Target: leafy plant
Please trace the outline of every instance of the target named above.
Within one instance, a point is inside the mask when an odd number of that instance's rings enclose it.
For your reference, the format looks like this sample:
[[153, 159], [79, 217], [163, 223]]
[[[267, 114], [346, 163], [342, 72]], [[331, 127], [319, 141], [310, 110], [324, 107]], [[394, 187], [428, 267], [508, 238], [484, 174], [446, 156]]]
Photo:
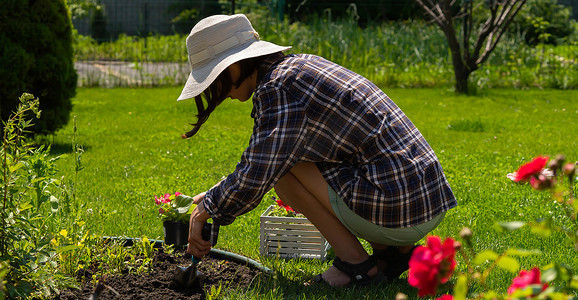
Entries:
[[174, 194], [166, 194], [160, 197], [154, 196], [156, 206], [159, 206], [159, 213], [163, 221], [174, 221], [187, 223], [190, 219], [190, 215], [196, 206], [196, 204], [193, 204], [193, 198], [189, 196], [184, 195], [178, 192]]
[[571, 8], [563, 5], [555, 0], [528, 0], [528, 2], [513, 22], [513, 27], [521, 31], [524, 37], [524, 41], [529, 45], [535, 46], [540, 43], [557, 44], [563, 42], [568, 36], [572, 34], [574, 29], [569, 25], [571, 22]]
[[5, 262], [0, 262], [0, 300], [4, 300], [5, 298], [5, 284], [6, 284], [4, 279], [8, 270], [8, 268]]
[[0, 215], [0, 263], [7, 268], [4, 272], [6, 284], [6, 294], [9, 298], [18, 297], [26, 297], [33, 294], [45, 296], [62, 286], [70, 284], [68, 278], [57, 271], [55, 259], [58, 252], [50, 243], [52, 237], [48, 225], [49, 211], [45, 208], [49, 204], [53, 209], [59, 201], [53, 194], [54, 187], [58, 181], [50, 176], [54, 175], [53, 160], [47, 158], [47, 149], [41, 147], [35, 149], [27, 138], [28, 129], [33, 125], [30, 119], [40, 117], [39, 102], [33, 95], [25, 93], [19, 98], [20, 102], [15, 113], [6, 121], [3, 134], [3, 145], [0, 151], [2, 170], [0, 185], [2, 208]]
[[[516, 257], [540, 255], [540, 251], [509, 248], [501, 254], [489, 249], [476, 252], [472, 240], [473, 232], [468, 228], [464, 228], [459, 235], [465, 243], [465, 247], [448, 237], [442, 246], [438, 236], [428, 237], [426, 246], [421, 246], [416, 249], [409, 262], [410, 267], [408, 282], [419, 289], [418, 296], [427, 296], [450, 291], [453, 295], [445, 295], [439, 298], [444, 300], [457, 299], [578, 299], [578, 274], [571, 267], [558, 263], [552, 263], [542, 268], [534, 267], [529, 270], [521, 270], [513, 280], [505, 296], [489, 288], [487, 282], [496, 267], [515, 274], [521, 267]], [[564, 225], [557, 225], [552, 216], [533, 223], [521, 221], [498, 223], [500, 229], [511, 231], [527, 226], [531, 227], [532, 232], [548, 237], [552, 231], [564, 233], [569, 239], [575, 251], [578, 251], [578, 204], [575, 200], [576, 162], [565, 163], [565, 157], [560, 155], [550, 161], [548, 157], [540, 156], [523, 165], [514, 173], [508, 174], [508, 178], [520, 183], [529, 183], [536, 190], [550, 190], [555, 201], [561, 205], [567, 219]], [[455, 285], [447, 281], [452, 276], [456, 262], [454, 256], [458, 251], [466, 265], [466, 272], [458, 274]], [[472, 293], [472, 286], [481, 287], [481, 292]], [[556, 286], [555, 281], [563, 283]]]
[[218, 299], [220, 298], [221, 294], [222, 285], [220, 283], [218, 287], [216, 287], [213, 284], [211, 287], [210, 292], [207, 296], [206, 294], [207, 300]]
[[272, 209], [269, 213], [268, 215], [270, 216], [283, 217], [304, 217], [304, 215], [296, 211], [288, 205], [284, 203], [281, 199], [277, 199], [276, 197], [273, 197], [273, 200], [276, 202], [277, 206]]

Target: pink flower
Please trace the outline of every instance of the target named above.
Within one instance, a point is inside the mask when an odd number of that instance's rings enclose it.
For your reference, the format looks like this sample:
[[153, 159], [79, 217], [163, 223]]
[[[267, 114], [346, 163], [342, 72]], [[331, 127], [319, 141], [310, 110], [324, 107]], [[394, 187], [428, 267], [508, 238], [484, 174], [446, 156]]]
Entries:
[[446, 294], [436, 299], [437, 300], [452, 300], [454, 299], [452, 295], [451, 295]]
[[164, 203], [170, 203], [171, 201], [170, 196], [171, 195], [167, 193], [167, 195], [166, 193], [162, 199], [161, 197], [161, 202]]
[[164, 214], [165, 212], [165, 210], [161, 208], [160, 207], [159, 212], [160, 214]]
[[540, 174], [536, 176], [532, 176], [530, 180], [530, 185], [536, 190], [541, 190], [548, 189], [554, 187], [555, 183], [555, 180], [543, 174]]
[[180, 192], [175, 192], [175, 197], [179, 197], [177, 196], [182, 195]]
[[540, 156], [534, 158], [531, 162], [524, 164], [516, 171], [514, 179], [515, 182], [524, 182], [529, 181], [532, 176], [538, 176], [542, 171], [548, 161], [548, 157]]
[[[540, 271], [536, 266], [530, 271], [523, 270], [519, 272], [519, 276], [513, 279], [513, 283], [508, 289], [508, 293], [509, 295], [513, 294], [516, 290], [525, 288], [529, 285], [537, 284], [541, 284], [540, 275]], [[548, 284], [544, 283], [541, 291], [544, 291], [548, 286]], [[535, 294], [531, 296], [536, 296]]]
[[460, 245], [452, 239], [448, 237], [442, 244], [439, 236], [429, 236], [426, 241], [426, 246], [420, 246], [416, 248], [409, 262], [409, 276], [408, 281], [410, 285], [418, 288], [418, 296], [422, 297], [428, 295], [434, 295], [439, 284], [446, 283], [451, 276], [456, 264], [455, 257], [456, 250]]

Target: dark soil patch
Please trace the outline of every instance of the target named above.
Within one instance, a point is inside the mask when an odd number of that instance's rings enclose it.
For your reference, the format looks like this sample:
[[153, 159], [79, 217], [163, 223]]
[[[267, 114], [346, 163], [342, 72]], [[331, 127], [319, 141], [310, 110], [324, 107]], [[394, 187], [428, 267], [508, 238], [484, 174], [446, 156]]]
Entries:
[[[97, 299], [153, 299], [157, 300], [166, 299], [205, 299], [205, 294], [210, 294], [212, 285], [216, 288], [222, 286], [221, 291], [234, 288], [249, 288], [254, 278], [262, 271], [231, 261], [219, 259], [210, 254], [204, 258], [197, 266], [197, 270], [208, 276], [202, 281], [202, 286], [191, 289], [184, 289], [175, 285], [172, 281], [175, 270], [178, 266], [188, 267], [191, 262], [190, 256], [187, 258], [183, 250], [170, 255], [161, 251], [156, 251], [153, 259], [152, 272], [138, 275], [134, 274], [125, 274], [106, 277], [105, 284], [111, 288], [104, 288]], [[95, 291], [95, 285], [90, 282], [91, 276], [90, 271], [85, 271], [84, 276], [88, 282], [83, 283], [81, 289], [66, 290], [53, 299], [88, 299]], [[119, 295], [115, 294], [112, 290], [116, 291]]]

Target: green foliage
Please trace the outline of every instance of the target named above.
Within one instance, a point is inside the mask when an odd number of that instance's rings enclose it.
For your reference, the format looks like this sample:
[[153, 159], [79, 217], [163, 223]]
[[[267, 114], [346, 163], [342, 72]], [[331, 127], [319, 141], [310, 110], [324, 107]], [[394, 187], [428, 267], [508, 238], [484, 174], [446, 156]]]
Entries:
[[[531, 271], [534, 275], [531, 283], [526, 270], [520, 272], [519, 276], [525, 279], [514, 279], [508, 290], [508, 295], [501, 295], [486, 285], [490, 275], [495, 275], [494, 268], [500, 268], [510, 273], [516, 273], [522, 268], [518, 258], [543, 254], [538, 250], [526, 250], [510, 248], [499, 254], [493, 250], [487, 249], [476, 252], [472, 231], [468, 228], [463, 228], [459, 235], [465, 243], [465, 247], [461, 246], [458, 249], [466, 265], [463, 272], [458, 275], [453, 291], [455, 298], [460, 299], [468, 299], [468, 286], [481, 286], [481, 292], [471, 295], [473, 299], [576, 299], [575, 295], [578, 294], [578, 272], [572, 267], [557, 260], [541, 268], [533, 267]], [[558, 246], [568, 248], [572, 251], [578, 252], [578, 206], [575, 202], [576, 176], [576, 161], [566, 162], [564, 155], [558, 155], [546, 164], [547, 158], [544, 162], [541, 157], [520, 167], [516, 174], [508, 175], [510, 179], [523, 183], [528, 183], [536, 190], [548, 190], [551, 194], [551, 198], [547, 198], [547, 202], [557, 202], [563, 217], [550, 211], [534, 222], [515, 221], [511, 222], [498, 222], [494, 228], [512, 233], [529, 225], [531, 232], [543, 238], [550, 238], [555, 231], [566, 236], [569, 242]], [[559, 223], [554, 219], [563, 219]], [[438, 279], [433, 279], [433, 283], [437, 283]], [[543, 272], [540, 277], [540, 268]]]
[[87, 36], [83, 36], [79, 35], [75, 36], [75, 45], [74, 49], [76, 59], [80, 60], [99, 59], [113, 59], [138, 62], [144, 61], [161, 62], [173, 62], [186, 61], [187, 57], [186, 47], [184, 45], [186, 36], [182, 35], [165, 36], [155, 35], [144, 37], [128, 36], [121, 33], [116, 40], [105, 43], [98, 43], [93, 39]]
[[40, 112], [38, 99], [29, 94], [23, 94], [20, 98], [20, 103], [15, 113], [6, 122], [3, 134], [3, 146], [0, 152], [2, 162], [1, 193], [2, 209], [0, 213], [0, 264], [7, 268], [4, 272], [6, 283], [6, 294], [9, 298], [26, 297], [33, 294], [46, 296], [56, 289], [68, 283], [67, 279], [56, 272], [55, 263], [56, 249], [49, 243], [52, 238], [47, 221], [50, 211], [47, 207], [58, 201], [54, 196], [57, 180], [52, 178], [55, 172], [53, 166], [55, 159], [47, 159], [48, 149], [40, 148], [36, 149], [27, 141], [26, 132], [32, 125], [31, 120], [31, 114], [38, 116]]
[[193, 203], [194, 199], [192, 197], [178, 193], [173, 194], [175, 195], [166, 194], [159, 197], [155, 196], [155, 202], [159, 208], [159, 213], [163, 222], [166, 221], [174, 221], [179, 222], [188, 223], [192, 212], [197, 205]]
[[88, 226], [84, 220], [93, 216], [91, 210], [85, 210], [85, 205], [76, 197], [76, 179], [82, 167], [80, 159], [84, 149], [75, 143], [75, 134], [72, 139], [73, 158], [72, 181], [64, 177], [56, 180], [56, 162], [62, 157], [49, 155], [51, 148], [32, 144], [27, 137], [28, 130], [33, 126], [32, 119], [40, 114], [39, 101], [30, 94], [23, 94], [16, 112], [6, 121], [0, 151], [2, 170], [0, 177], [0, 197], [2, 208], [0, 212], [0, 299], [11, 298], [48, 297], [60, 289], [76, 286], [71, 277], [85, 273], [81, 271], [92, 265], [98, 265], [94, 280], [99, 276], [126, 271], [140, 273], [150, 271], [152, 260], [154, 243], [145, 238], [141, 239], [128, 248], [119, 242], [109, 242], [94, 232], [94, 226]]
[[283, 208], [284, 207], [276, 206], [270, 211], [268, 215], [270, 216], [281, 217], [300, 217], [304, 218], [305, 217], [301, 214], [295, 213], [294, 211], [290, 211]]
[[0, 261], [0, 300], [4, 300], [6, 296], [5, 285], [6, 283], [4, 279], [8, 271], [8, 267], [5, 261]]
[[[253, 11], [247, 14], [262, 39], [281, 45], [293, 45], [291, 53], [309, 53], [319, 55], [344, 66], [368, 78], [382, 87], [452, 87], [454, 79], [449, 50], [443, 33], [433, 25], [420, 21], [374, 24], [361, 28], [352, 20], [346, 20], [329, 22], [321, 18], [314, 19], [309, 23], [278, 21], [266, 14]], [[499, 87], [575, 89], [578, 85], [578, 45], [569, 40], [567, 44], [555, 46], [535, 47], [527, 46], [521, 34], [512, 33], [503, 38], [486, 63], [470, 77], [471, 87], [480, 90]], [[161, 36], [152, 35], [146, 37], [120, 36], [118, 40], [99, 44], [89, 37], [79, 36], [75, 39], [75, 57], [79, 60], [104, 59], [118, 59], [135, 63], [135, 69], [141, 68], [143, 62], [173, 62], [187, 64], [187, 54], [185, 44], [186, 35]], [[159, 80], [158, 84], [175, 84], [175, 78], [186, 80], [187, 73], [182, 74], [176, 67], [166, 81]], [[108, 83], [118, 81], [121, 86], [131, 85], [117, 77], [111, 76], [105, 78]], [[83, 86], [90, 86], [100, 79], [90, 78]], [[148, 77], [141, 77], [144, 83]]]
[[100, 4], [100, 0], [67, 0], [67, 5], [72, 19], [81, 19], [89, 16], [91, 12], [102, 9]]
[[102, 6], [98, 6], [97, 8], [93, 10], [93, 14], [91, 16], [90, 23], [91, 35], [96, 41], [101, 42], [108, 40], [109, 36], [106, 27], [106, 19], [104, 9]]
[[517, 30], [522, 32], [525, 42], [529, 45], [536, 45], [540, 43], [558, 44], [563, 43], [565, 39], [573, 33], [573, 27], [568, 25], [571, 23], [571, 8], [558, 4], [558, 0], [528, 0], [520, 13], [516, 17], [511, 26], [511, 30]]
[[43, 118], [34, 121], [35, 125], [32, 130], [38, 133], [52, 133], [67, 123], [71, 109], [71, 104], [70, 100], [75, 94], [77, 75], [73, 65], [72, 38], [71, 32], [72, 26], [66, 5], [63, 0], [40, 0], [36, 1], [22, 0], [9, 0], [1, 2], [0, 15], [4, 18], [0, 25], [0, 78], [1, 120], [6, 121], [17, 106], [19, 97], [25, 90], [40, 97], [40, 108], [43, 112]]
[[220, 285], [217, 287], [214, 285], [211, 286], [210, 292], [206, 297], [207, 300], [220, 299], [221, 294], [222, 284], [218, 284]]

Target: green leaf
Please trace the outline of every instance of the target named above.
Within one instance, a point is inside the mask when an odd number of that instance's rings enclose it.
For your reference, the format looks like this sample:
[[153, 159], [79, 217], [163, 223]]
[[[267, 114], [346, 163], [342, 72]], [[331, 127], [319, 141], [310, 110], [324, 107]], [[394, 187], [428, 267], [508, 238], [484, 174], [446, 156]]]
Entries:
[[20, 211], [24, 211], [33, 207], [30, 202], [23, 202], [19, 204], [18, 208]]
[[67, 246], [58, 247], [56, 250], [57, 253], [67, 252], [68, 251], [74, 250], [81, 247], [77, 245], [65, 245]]
[[38, 210], [40, 206], [44, 203], [48, 201], [49, 201], [50, 197], [49, 195], [42, 195], [39, 199], [39, 203], [37, 203], [37, 208]]
[[458, 277], [455, 287], [454, 285], [454, 300], [466, 300], [467, 292], [468, 292], [467, 277], [463, 274]]
[[549, 237], [551, 234], [551, 230], [548, 228], [544, 226], [536, 225], [532, 225], [531, 228], [531, 232], [541, 236], [544, 237]]
[[527, 223], [522, 221], [514, 221], [510, 222], [498, 222], [497, 224], [499, 229], [511, 232], [512, 231], [519, 229], [527, 225]]
[[173, 205], [178, 213], [181, 214], [186, 214], [193, 205], [193, 198], [189, 196], [181, 194], [175, 198]]
[[47, 262], [50, 258], [50, 257], [42, 253], [37, 256], [37, 260], [39, 263], [43, 263]]
[[548, 295], [548, 298], [546, 299], [553, 300], [563, 300], [574, 299], [576, 298], [571, 298], [567, 295], [563, 293], [557, 292], [552, 292], [548, 293], [544, 293]]
[[475, 265], [480, 265], [484, 263], [489, 261], [493, 261], [497, 259], [498, 258], [498, 254], [491, 250], [486, 250], [481, 252], [476, 255], [473, 261]]
[[59, 205], [59, 199], [51, 195], [50, 198], [50, 203], [52, 212], [55, 213], [58, 211]]
[[578, 275], [574, 276], [573, 276], [569, 284], [569, 287], [573, 289], [578, 289]]
[[556, 267], [551, 267], [541, 272], [541, 280], [545, 282], [550, 282], [556, 279], [558, 275], [558, 271]]
[[501, 268], [508, 271], [512, 273], [516, 273], [519, 269], [520, 266], [518, 261], [515, 259], [511, 257], [507, 256], [503, 256], [497, 261], [497, 265]]
[[483, 296], [484, 299], [493, 300], [498, 299], [498, 294], [496, 292], [489, 290], [491, 291], [486, 292]]
[[533, 255], [540, 255], [541, 253], [541, 251], [536, 249], [530, 250], [520, 249], [512, 248], [511, 248], [506, 251], [506, 253], [507, 255], [512, 256], [516, 256], [523, 257]]
[[21, 162], [13, 165], [9, 165], [8, 168], [10, 173], [13, 173], [23, 167], [24, 166]]

